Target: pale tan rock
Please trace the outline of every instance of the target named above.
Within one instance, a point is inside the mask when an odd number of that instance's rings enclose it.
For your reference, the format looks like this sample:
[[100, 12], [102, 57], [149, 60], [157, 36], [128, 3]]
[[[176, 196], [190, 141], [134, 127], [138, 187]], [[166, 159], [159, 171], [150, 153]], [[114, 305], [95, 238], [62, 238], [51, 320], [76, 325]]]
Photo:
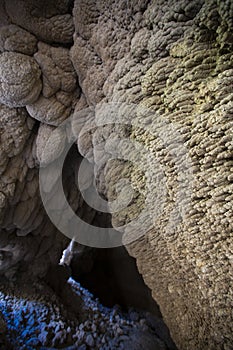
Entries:
[[[232, 46], [229, 31], [232, 26], [232, 2], [222, 5], [214, 0], [207, 3], [200, 1], [148, 2], [144, 12], [138, 9], [139, 2], [130, 5], [125, 13], [134, 14], [127, 28], [127, 38], [123, 36], [125, 18], [120, 9], [112, 3], [106, 8], [103, 2], [99, 2], [94, 11], [94, 3], [85, 5], [80, 1], [75, 1], [74, 18], [76, 33], [71, 55], [74, 66], [80, 78], [80, 83], [88, 103], [94, 106], [101, 101], [135, 103], [140, 106], [153, 109], [148, 132], [143, 129], [145, 118], [143, 113], [136, 115], [133, 121], [142, 128], [133, 128], [129, 138], [143, 144], [155, 157], [150, 158], [150, 164], [154, 164], [155, 174], [147, 179], [137, 169], [137, 162], [132, 165], [115, 161], [109, 162], [105, 151], [98, 146], [98, 140], [106, 141], [115, 139], [119, 134], [117, 128], [105, 133], [99, 128], [78, 139], [78, 147], [81, 153], [95, 163], [98, 189], [112, 200], [116, 199], [115, 185], [121, 177], [128, 176], [138, 194], [127, 209], [113, 215], [112, 222], [115, 227], [129, 222], [140, 214], [146, 201], [153, 214], [154, 207], [165, 199], [165, 204], [159, 217], [154, 216], [154, 226], [146, 236], [128, 246], [129, 252], [137, 259], [138, 267], [159, 305], [179, 349], [203, 349], [229, 347], [232, 341], [231, 316], [229, 311], [232, 306], [230, 288], [232, 277], [229, 273], [231, 266], [229, 258], [232, 250], [231, 233], [232, 200], [231, 196], [232, 146], [232, 126], [229, 122], [232, 118], [231, 94], [232, 78]], [[89, 126], [79, 117], [73, 124], [78, 134]], [[162, 197], [163, 178], [165, 181], [166, 197]], [[224, 305], [224, 312], [218, 313], [218, 305]], [[190, 182], [192, 187], [191, 192], [187, 189]], [[211, 37], [214, 29], [217, 37]], [[175, 129], [169, 129], [169, 125], [174, 125]], [[101, 59], [95, 63], [96, 56]], [[81, 16], [87, 19], [81, 22]], [[226, 52], [220, 52], [224, 46]], [[146, 186], [148, 191], [144, 198]], [[160, 137], [155, 137], [157, 131]], [[191, 178], [187, 177], [189, 170]], [[157, 162], [163, 170], [159, 169]]]
[[22, 0], [18, 1], [14, 0], [5, 1], [6, 11], [11, 20], [16, 24], [32, 33], [40, 40], [47, 42], [55, 42], [65, 44], [71, 43], [74, 30], [72, 16], [66, 12], [68, 12], [68, 5], [66, 1], [50, 1], [49, 5], [46, 0], [42, 2], [38, 8], [37, 2], [33, 0]]
[[10, 25], [6, 26], [0, 27], [0, 51], [4, 52], [5, 51], [9, 51], [18, 52], [29, 56], [34, 54], [37, 50], [37, 41], [38, 41], [35, 36], [15, 25]]
[[[58, 128], [57, 129], [49, 125], [43, 124], [41, 124], [39, 128], [36, 140], [36, 152], [37, 158], [40, 164], [44, 165], [48, 164], [58, 158], [61, 154], [64, 148], [66, 141], [66, 136], [65, 132], [62, 132], [62, 130]], [[45, 149], [46, 147], [46, 152], [44, 151]]]
[[72, 107], [72, 97], [74, 96], [67, 95], [69, 101], [70, 99], [70, 106], [66, 106], [66, 99], [62, 99], [61, 103], [55, 96], [49, 97], [51, 98], [46, 98], [42, 96], [34, 103], [31, 105], [29, 104], [26, 106], [27, 110], [31, 117], [43, 123], [49, 124], [50, 125], [57, 126], [63, 122], [65, 120], [71, 115]]
[[40, 78], [41, 73], [40, 69], [38, 65], [33, 58], [27, 56], [20, 53], [9, 52], [5, 52], [0, 54], [0, 102], [10, 107], [21, 107], [34, 102], [38, 99], [42, 86]]
[[77, 85], [77, 77], [70, 59], [69, 54], [69, 50], [64, 48], [58, 47], [53, 47], [44, 43], [40, 42], [38, 45], [38, 52], [34, 56], [42, 71], [43, 87], [42, 94], [43, 92], [44, 97], [49, 98], [60, 90], [68, 93], [72, 93], [76, 89]]

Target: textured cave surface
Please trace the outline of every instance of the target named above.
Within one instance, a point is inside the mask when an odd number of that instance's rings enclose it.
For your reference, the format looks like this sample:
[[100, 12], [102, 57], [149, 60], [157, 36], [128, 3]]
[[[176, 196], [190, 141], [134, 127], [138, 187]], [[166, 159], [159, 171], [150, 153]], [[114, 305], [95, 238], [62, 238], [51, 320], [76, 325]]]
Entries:
[[[31, 0], [6, 0], [0, 2], [0, 245], [1, 305], [17, 305], [22, 323], [25, 306], [27, 315], [34, 306], [21, 305], [20, 292], [26, 299], [47, 305], [41, 315], [40, 306], [35, 306], [34, 318], [55, 317], [54, 324], [61, 318], [69, 331], [75, 333], [74, 316], [69, 314], [71, 300], [76, 311], [83, 310], [79, 303], [86, 291], [66, 282], [66, 272], [57, 270], [59, 261], [70, 240], [53, 225], [44, 209], [39, 190], [39, 168], [52, 164], [56, 170], [56, 164], [64, 149], [66, 135], [57, 127], [73, 116], [72, 130], [79, 137], [68, 156], [63, 171], [63, 181], [66, 197], [74, 212], [83, 220], [92, 225], [117, 229], [139, 215], [147, 201], [149, 211], [158, 206], [165, 187], [164, 205], [161, 214], [154, 218], [153, 227], [136, 241], [126, 245], [127, 252], [136, 260], [137, 268], [156, 302], [178, 350], [230, 350], [233, 346], [233, 326], [232, 307], [233, 299], [232, 278], [233, 240], [232, 236], [233, 168], [233, 0], [129, 0], [73, 0], [39, 1]], [[79, 169], [84, 158], [90, 168], [94, 168], [95, 180], [91, 175], [82, 180], [82, 185], [87, 193], [96, 185], [102, 197], [112, 201], [116, 199], [115, 185], [123, 174], [131, 182], [136, 194], [126, 209], [109, 216], [101, 214], [86, 203], [80, 192], [77, 179]], [[155, 175], [148, 182], [137, 167], [137, 156], [134, 162], [111, 159], [111, 149], [102, 149], [101, 141], [118, 140], [118, 136], [139, 143], [154, 157], [150, 162]], [[165, 349], [174, 346], [156, 338], [138, 322], [137, 332], [122, 341], [125, 348]], [[104, 108], [105, 104], [119, 104], [119, 111], [133, 127], [120, 126], [95, 127], [92, 110]], [[97, 266], [101, 259], [109, 265], [114, 253], [89, 250], [85, 247], [84, 252]], [[56, 341], [45, 328], [48, 338], [41, 345], [53, 347], [73, 344], [60, 333]], [[89, 310], [83, 313], [89, 323], [85, 327], [91, 330], [91, 317], [102, 312], [100, 304], [90, 313], [95, 301], [89, 296]], [[58, 179], [55, 175], [50, 181], [51, 197], [56, 194]], [[7, 331], [4, 314], [0, 314], [1, 337], [5, 337]], [[96, 346], [89, 336], [89, 344], [76, 346], [79, 350]], [[62, 300], [61, 310], [53, 312], [49, 309], [51, 301], [58, 307]], [[145, 125], [167, 139], [162, 143]], [[148, 108], [152, 111], [149, 117], [140, 112]], [[50, 287], [43, 283], [54, 274]], [[106, 326], [112, 316], [105, 310]], [[138, 107], [137, 113], [129, 109], [132, 104]], [[29, 349], [38, 348], [34, 343], [27, 345]], [[163, 174], [166, 184], [158, 182]], [[154, 308], [148, 302], [144, 309]], [[150, 195], [145, 200], [145, 187]], [[50, 152], [43, 152], [48, 143]], [[100, 273], [90, 268], [88, 273]], [[51, 293], [54, 287], [58, 296]], [[124, 151], [130, 155], [130, 148]], [[190, 162], [187, 168], [187, 154]], [[123, 329], [129, 327], [123, 322]], [[119, 349], [114, 343], [112, 349]]]

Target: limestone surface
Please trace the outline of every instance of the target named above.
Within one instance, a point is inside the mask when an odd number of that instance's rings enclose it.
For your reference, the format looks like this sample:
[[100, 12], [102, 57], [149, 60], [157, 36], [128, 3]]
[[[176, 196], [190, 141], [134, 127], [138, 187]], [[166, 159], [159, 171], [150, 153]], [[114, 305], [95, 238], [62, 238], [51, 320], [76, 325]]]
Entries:
[[4, 52], [0, 54], [0, 102], [10, 107], [22, 107], [28, 104], [32, 103], [36, 101], [40, 93], [42, 86], [40, 78], [41, 73], [40, 69], [38, 65], [33, 58], [20, 53], [10, 52]]
[[[138, 269], [150, 289], [177, 346], [181, 350], [231, 350], [233, 342], [232, 301], [232, 270], [233, 248], [232, 226], [233, 152], [233, 2], [229, 0], [143, 0], [122, 1], [110, 0], [41, 1], [39, 6], [36, 0], [6, 0], [0, 6], [2, 22], [0, 29], [0, 205], [0, 250], [1, 256], [0, 273], [10, 279], [21, 272], [44, 276], [47, 270], [59, 260], [68, 240], [51, 224], [41, 201], [39, 186], [39, 168], [51, 164], [54, 171], [49, 183], [50, 199], [58, 192], [57, 161], [62, 153], [69, 130], [55, 129], [72, 118], [70, 129], [77, 138], [67, 157], [63, 169], [65, 195], [74, 212], [89, 224], [100, 223], [104, 226], [109, 221], [85, 202], [80, 192], [78, 174], [84, 157], [86, 162], [87, 175], [81, 182], [85, 193], [92, 193], [94, 184], [113, 210], [112, 226], [134, 240], [125, 241], [129, 253], [136, 258]], [[87, 346], [93, 345], [93, 339], [88, 336]], [[62, 215], [67, 215], [67, 207], [61, 207]], [[51, 152], [44, 153], [46, 143]]]

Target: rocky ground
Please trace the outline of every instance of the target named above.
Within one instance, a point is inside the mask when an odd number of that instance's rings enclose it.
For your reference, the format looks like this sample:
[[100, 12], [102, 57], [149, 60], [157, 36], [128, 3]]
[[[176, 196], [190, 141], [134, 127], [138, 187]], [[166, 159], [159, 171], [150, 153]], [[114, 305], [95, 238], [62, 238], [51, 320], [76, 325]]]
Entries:
[[48, 350], [56, 349], [83, 350], [93, 349], [104, 350], [116, 349], [139, 350], [174, 350], [175, 346], [169, 336], [168, 330], [161, 319], [146, 312], [130, 308], [126, 313], [117, 305], [110, 309], [105, 307], [77, 282], [70, 278], [64, 287], [65, 293], [59, 296], [43, 281], [38, 280], [34, 281], [24, 280], [9, 283], [5, 280], [1, 280], [0, 303], [0, 350], [31, 350], [35, 349]]

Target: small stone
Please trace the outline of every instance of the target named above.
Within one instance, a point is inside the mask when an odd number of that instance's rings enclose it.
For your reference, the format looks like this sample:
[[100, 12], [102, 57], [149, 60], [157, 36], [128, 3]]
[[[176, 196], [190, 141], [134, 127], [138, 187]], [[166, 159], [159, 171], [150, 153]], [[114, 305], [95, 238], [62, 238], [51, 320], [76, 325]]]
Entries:
[[82, 329], [80, 332], [79, 330], [76, 334], [77, 339], [81, 340], [79, 341], [83, 340], [85, 333]]
[[93, 324], [92, 327], [92, 331], [95, 332], [96, 332], [97, 328], [95, 324]]
[[122, 335], [123, 333], [123, 331], [119, 326], [116, 330], [116, 331], [118, 335]]
[[105, 336], [104, 335], [101, 341], [103, 345], [104, 343], [105, 345], [106, 341]]
[[38, 336], [38, 338], [42, 345], [47, 345], [47, 340], [48, 342], [49, 335], [47, 331], [43, 330]]
[[78, 330], [83, 330], [84, 326], [84, 325], [85, 324], [81, 323], [78, 328], [80, 329]]
[[59, 332], [61, 328], [59, 323], [55, 328], [55, 333]]
[[91, 347], [94, 347], [95, 342], [93, 336], [90, 334], [88, 334], [86, 338], [86, 344]]

